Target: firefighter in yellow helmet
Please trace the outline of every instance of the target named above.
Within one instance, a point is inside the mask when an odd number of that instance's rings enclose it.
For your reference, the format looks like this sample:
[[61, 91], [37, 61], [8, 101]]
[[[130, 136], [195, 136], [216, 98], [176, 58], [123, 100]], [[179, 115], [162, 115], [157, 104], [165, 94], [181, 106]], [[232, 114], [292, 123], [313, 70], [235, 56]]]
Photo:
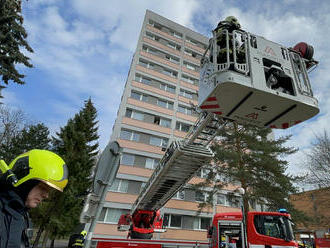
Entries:
[[[227, 58], [226, 54], [228, 49], [230, 56], [230, 60], [232, 60], [232, 32], [241, 28], [241, 26], [237, 18], [233, 16], [229, 16], [225, 18], [225, 20], [219, 22], [217, 26], [214, 30], [216, 38], [217, 44], [219, 47], [220, 45], [220, 50], [218, 56], [218, 60], [217, 58], [218, 63], [223, 63], [227, 62]], [[229, 39], [229, 46], [227, 49], [226, 38], [226, 33], [223, 31], [226, 30], [228, 31]]]
[[38, 206], [44, 199], [48, 198], [50, 191], [54, 189], [62, 192], [68, 182], [68, 172], [65, 163], [61, 157], [54, 153], [46, 150], [41, 150], [35, 149], [20, 155], [16, 158], [7, 166], [3, 160], [0, 161], [0, 167], [1, 171], [0, 176], [0, 247], [30, 247], [26, 233], [28, 226], [28, 218], [27, 211]]
[[75, 234], [71, 235], [69, 241], [68, 248], [79, 248], [83, 247], [83, 246], [87, 233], [84, 229], [80, 234]]

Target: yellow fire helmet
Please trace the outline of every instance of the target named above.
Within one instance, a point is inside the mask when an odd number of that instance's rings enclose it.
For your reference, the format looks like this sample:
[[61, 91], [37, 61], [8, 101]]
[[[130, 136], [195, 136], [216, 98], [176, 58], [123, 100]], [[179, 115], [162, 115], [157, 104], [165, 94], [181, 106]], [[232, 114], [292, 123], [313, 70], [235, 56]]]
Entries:
[[233, 16], [229, 16], [227, 17], [226, 17], [225, 21], [234, 25], [238, 28], [240, 28], [240, 24], [237, 18]]
[[16, 187], [27, 181], [32, 179], [41, 181], [53, 188], [62, 192], [68, 182], [68, 172], [67, 167], [64, 161], [61, 157], [54, 153], [50, 151], [44, 150], [34, 149], [22, 154], [17, 157], [10, 163], [9, 167], [16, 176], [18, 181], [14, 186]]
[[87, 234], [87, 233], [84, 229], [81, 233], [82, 236], [83, 234], [84, 238]]

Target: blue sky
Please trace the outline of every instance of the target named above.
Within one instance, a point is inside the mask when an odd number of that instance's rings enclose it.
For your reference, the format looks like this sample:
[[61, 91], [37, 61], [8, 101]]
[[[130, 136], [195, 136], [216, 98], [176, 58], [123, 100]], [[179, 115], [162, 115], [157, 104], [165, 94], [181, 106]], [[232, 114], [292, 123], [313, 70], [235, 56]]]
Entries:
[[45, 123], [54, 133], [83, 106], [83, 101], [91, 97], [98, 111], [100, 143], [102, 149], [109, 140], [132, 57], [134, 52], [146, 9], [149, 9], [163, 16], [208, 36], [220, 19], [233, 14], [239, 19], [243, 29], [289, 47], [301, 41], [309, 42], [315, 49], [314, 58], [320, 61], [320, 65], [310, 76], [314, 94], [318, 98], [321, 111], [319, 115], [311, 120], [285, 131], [275, 131], [276, 136], [292, 134], [292, 139], [288, 144], [299, 148], [300, 152], [288, 158], [290, 162], [289, 172], [296, 173], [301, 172], [302, 156], [308, 150], [315, 134], [327, 127], [330, 120], [329, 110], [330, 104], [329, 66], [330, 14], [330, 1], [284, 0], [275, 1], [239, 0], [168, 0], [164, 1], [152, 0], [130, 0], [126, 1], [112, 0], [33, 0], [23, 2], [24, 25], [28, 33], [28, 41], [34, 50], [34, 54], [28, 54], [34, 67], [31, 69], [20, 67], [20, 71], [26, 74], [26, 85], [20, 86], [12, 83], [3, 92], [5, 104], [23, 110], [32, 120]]

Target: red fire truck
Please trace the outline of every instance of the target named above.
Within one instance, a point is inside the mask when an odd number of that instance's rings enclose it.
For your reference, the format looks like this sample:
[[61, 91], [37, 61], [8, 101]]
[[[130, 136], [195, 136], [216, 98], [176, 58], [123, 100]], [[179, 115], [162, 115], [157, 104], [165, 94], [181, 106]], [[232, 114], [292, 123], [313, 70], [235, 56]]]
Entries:
[[314, 235], [314, 239], [315, 247], [318, 248], [330, 248], [330, 234], [329, 230], [327, 233], [325, 230], [318, 230], [320, 231], [315, 231]]
[[228, 213], [219, 213], [215, 215], [208, 233], [209, 241], [209, 248], [256, 248], [263, 247], [267, 248], [276, 247], [296, 247], [297, 245], [294, 238], [290, 215], [286, 213], [274, 212], [248, 212], [246, 223], [245, 225], [244, 223], [241, 212], [232, 212]]

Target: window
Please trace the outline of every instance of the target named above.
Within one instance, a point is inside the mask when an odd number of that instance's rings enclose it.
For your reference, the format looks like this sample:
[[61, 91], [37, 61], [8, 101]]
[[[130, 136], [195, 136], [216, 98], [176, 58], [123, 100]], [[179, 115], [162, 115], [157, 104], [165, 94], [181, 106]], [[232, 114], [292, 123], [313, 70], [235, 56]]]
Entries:
[[184, 97], [191, 99], [193, 99], [193, 97], [194, 93], [188, 91], [183, 89], [180, 89], [180, 93], [179, 94]]
[[254, 224], [258, 233], [268, 236], [276, 238], [284, 239], [293, 240], [294, 236], [293, 235], [292, 228], [290, 220], [286, 217], [282, 216], [272, 216], [260, 215], [256, 215], [254, 218]]
[[194, 58], [200, 59], [202, 56], [202, 55], [188, 49], [186, 49], [185, 48], [184, 53]]
[[176, 93], [175, 92], [176, 87], [174, 86], [169, 85], [164, 83], [160, 83], [160, 89], [161, 89], [168, 92], [172, 93]]
[[182, 217], [181, 215], [169, 214], [165, 214], [164, 216], [164, 220], [163, 225], [169, 227], [181, 228], [182, 226]]
[[217, 194], [216, 199], [216, 204], [221, 205], [227, 206], [227, 199], [225, 194]]
[[168, 41], [167, 46], [176, 50], [179, 50], [179, 52], [181, 48], [182, 47], [174, 43], [170, 42], [169, 43]]
[[134, 111], [132, 113], [132, 118], [138, 120], [143, 121], [144, 119], [144, 114], [140, 112]]
[[211, 219], [212, 218], [202, 217], [195, 217], [194, 220], [193, 225], [193, 229], [198, 230], [207, 230], [210, 225]]
[[177, 72], [164, 68], [161, 69], [163, 69], [162, 73], [169, 76], [174, 77], [176, 78], [177, 76]]
[[186, 54], [192, 56], [192, 51], [185, 49], [184, 52]]
[[131, 118], [132, 114], [132, 110], [130, 109], [126, 109], [126, 111], [125, 116], [129, 118]]
[[184, 132], [189, 132], [191, 125], [179, 122], [176, 122], [176, 130], [178, 130]]
[[132, 91], [131, 94], [131, 98], [141, 101], [143, 101], [147, 102], [148, 100], [148, 96], [138, 92]]
[[131, 154], [123, 153], [121, 161], [121, 164], [126, 165], [134, 165], [135, 157], [135, 155]]
[[146, 36], [151, 39], [155, 40], [155, 35], [151, 34], [153, 33], [146, 32]]
[[153, 48], [149, 47], [148, 47], [144, 45], [142, 48], [143, 50], [156, 56], [162, 58], [164, 58], [174, 63], [178, 64], [180, 63], [180, 59], [176, 57], [172, 56], [168, 54]]
[[186, 62], [184, 62], [184, 64], [186, 67], [187, 68], [191, 70], [197, 71], [197, 69], [198, 71], [197, 66], [194, 65]]
[[198, 85], [198, 79], [195, 79], [193, 78], [183, 74], [182, 77], [183, 80], [189, 83], [193, 84]]
[[157, 56], [161, 56], [161, 54], [165, 54], [155, 49], [149, 47], [145, 47], [144, 45], [143, 50], [145, 51], [152, 54]]
[[147, 78], [148, 77], [142, 76], [137, 74], [135, 78], [136, 81], [139, 82], [140, 82], [147, 85], [151, 85], [151, 79]]
[[186, 37], [186, 40], [192, 44], [197, 45], [198, 43], [198, 42], [189, 37]]
[[191, 108], [180, 105], [178, 107], [178, 111], [185, 114], [190, 115], [192, 115], [192, 109]]
[[150, 145], [152, 145], [162, 147], [167, 147], [168, 141], [168, 139], [164, 138], [157, 137], [155, 136], [151, 136], [150, 139]]
[[149, 69], [153, 69], [154, 66], [155, 65], [147, 61], [143, 60], [139, 60], [139, 65], [140, 65]]
[[142, 112], [134, 111], [136, 110], [127, 109], [126, 112], [125, 116], [129, 118], [130, 118], [142, 121], [144, 120], [144, 114]]
[[157, 99], [157, 105], [161, 107], [169, 109], [173, 109], [173, 103], [165, 100]]
[[180, 38], [182, 38], [182, 34], [175, 31], [170, 30], [170, 34], [175, 37], [178, 38], [182, 39]]
[[155, 169], [158, 164], [160, 160], [158, 159], [150, 158], [146, 158], [146, 161], [145, 168], [150, 169]]
[[171, 56], [167, 54], [165, 56], [166, 59], [174, 63], [179, 64], [180, 63], [180, 59], [176, 57]]
[[206, 192], [196, 191], [195, 198], [196, 201], [201, 202], [206, 202], [207, 200], [207, 196], [208, 196]]
[[207, 47], [206, 45], [195, 40], [189, 37], [186, 37], [186, 41], [187, 41], [192, 44], [201, 48], [206, 49]]
[[120, 140], [121, 139], [127, 140], [134, 141], [138, 142], [140, 138], [140, 134], [132, 131], [126, 130], [121, 130], [120, 136]]
[[117, 224], [119, 219], [122, 214], [126, 214], [129, 213], [129, 210], [121, 209], [107, 208], [103, 208], [101, 212], [100, 216], [98, 220], [99, 221], [107, 223], [110, 223]]
[[185, 191], [183, 190], [181, 190], [177, 192], [172, 198], [172, 199], [183, 200], [185, 199]]
[[140, 65], [147, 68], [148, 67], [148, 63], [144, 61], [141, 61], [140, 59], [139, 63]]
[[171, 124], [171, 120], [166, 119], [162, 118], [160, 118], [160, 122], [159, 125], [165, 127], [170, 128]]
[[116, 178], [110, 187], [110, 189], [108, 190], [116, 192], [127, 193], [128, 187], [128, 180], [122, 179], [118, 179]]
[[232, 195], [233, 194], [228, 194], [227, 197], [229, 205], [229, 206], [238, 208], [239, 206], [240, 208], [240, 199], [242, 198]]

